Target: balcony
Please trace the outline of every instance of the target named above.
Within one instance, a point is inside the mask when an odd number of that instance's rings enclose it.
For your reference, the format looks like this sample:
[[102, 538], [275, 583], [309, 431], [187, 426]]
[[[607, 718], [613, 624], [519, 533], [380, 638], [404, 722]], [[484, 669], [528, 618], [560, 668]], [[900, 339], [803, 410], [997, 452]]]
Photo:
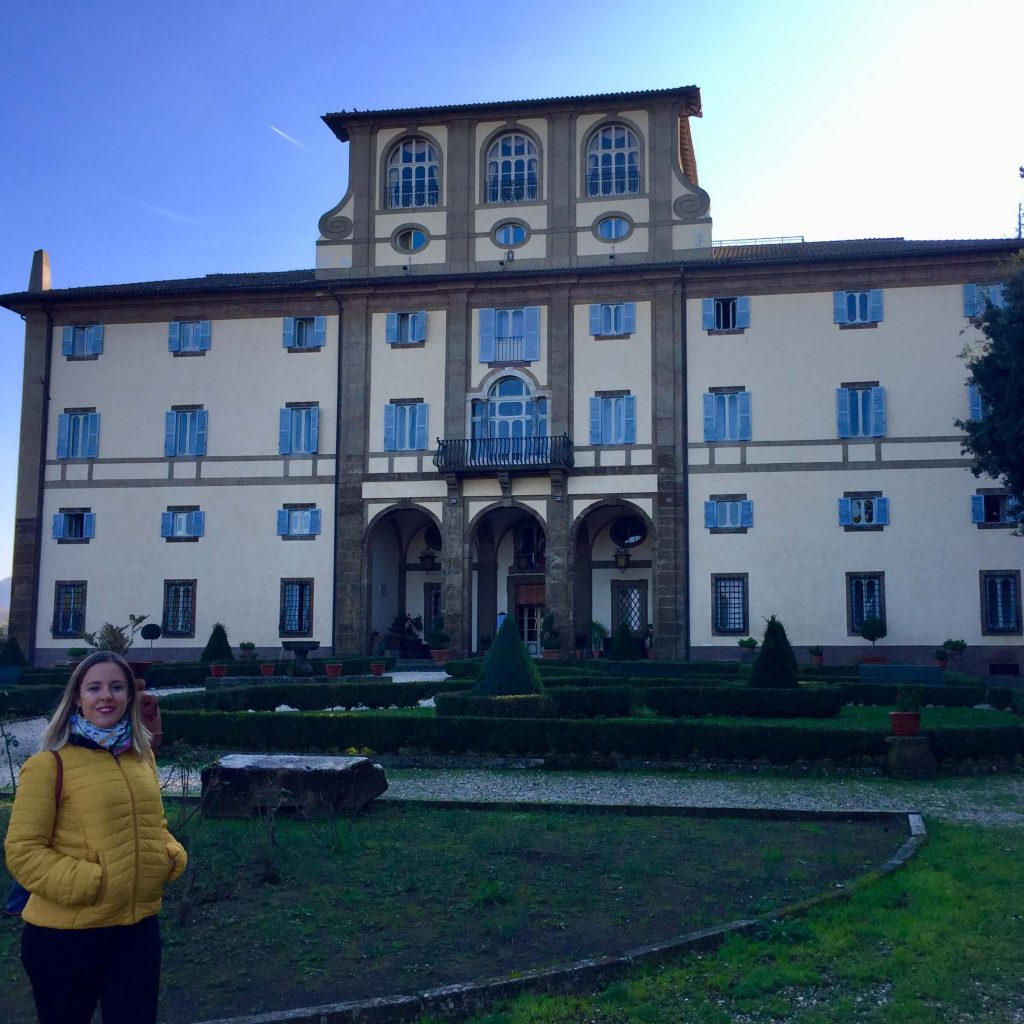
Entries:
[[439, 472], [463, 475], [480, 475], [503, 471], [540, 472], [551, 470], [570, 470], [574, 464], [573, 443], [567, 435], [549, 436], [438, 440], [438, 446], [433, 461]]

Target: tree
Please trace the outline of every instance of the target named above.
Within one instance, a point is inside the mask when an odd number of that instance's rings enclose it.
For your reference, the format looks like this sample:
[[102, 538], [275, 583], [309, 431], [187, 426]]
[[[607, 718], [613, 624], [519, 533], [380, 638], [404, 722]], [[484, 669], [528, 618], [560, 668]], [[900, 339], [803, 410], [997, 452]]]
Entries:
[[513, 616], [507, 614], [485, 658], [473, 690], [473, 694], [487, 696], [505, 696], [540, 693], [543, 689], [539, 673], [520, 636]]
[[626, 621], [622, 619], [614, 632], [610, 652], [610, 659], [623, 661], [638, 660], [640, 656], [634, 637]]
[[785, 628], [776, 616], [772, 615], [766, 622], [761, 648], [753, 667], [750, 682], [750, 687], [771, 688], [792, 688], [798, 686], [797, 665]]
[[977, 390], [983, 412], [980, 419], [957, 420], [956, 425], [967, 433], [960, 450], [973, 457], [972, 472], [976, 477], [985, 476], [1000, 479], [1012, 498], [1016, 500], [1017, 535], [1024, 534], [1020, 507], [1024, 500], [1024, 257], [1018, 255], [1011, 263], [1011, 271], [1003, 289], [1004, 304], [999, 307], [987, 303], [981, 319], [981, 328], [986, 340], [978, 347], [966, 346], [963, 355], [970, 370], [969, 381]]
[[207, 643], [200, 657], [200, 662], [209, 663], [227, 661], [234, 661], [234, 655], [226, 634], [225, 626], [217, 621], [213, 627]]

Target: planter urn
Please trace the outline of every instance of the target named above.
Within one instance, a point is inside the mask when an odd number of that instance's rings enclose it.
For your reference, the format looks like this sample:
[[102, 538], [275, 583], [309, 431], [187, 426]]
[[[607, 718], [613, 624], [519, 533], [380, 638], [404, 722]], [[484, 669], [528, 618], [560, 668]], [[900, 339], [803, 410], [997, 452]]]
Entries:
[[920, 732], [920, 723], [921, 715], [920, 711], [890, 711], [890, 716], [892, 735], [897, 736], [918, 736]]
[[386, 665], [382, 662], [371, 662], [370, 667], [372, 675], [377, 676], [382, 676]]
[[276, 665], [272, 662], [265, 662], [260, 664], [260, 670], [261, 676], [269, 677], [275, 674]]
[[327, 677], [332, 678], [337, 678], [342, 675], [344, 666], [341, 662], [334, 663], [328, 662], [325, 667]]
[[222, 678], [226, 676], [227, 672], [227, 666], [222, 664], [212, 664], [210, 667], [210, 673], [213, 678]]
[[451, 658], [451, 651], [447, 649], [431, 649], [431, 655], [436, 665], [443, 665]]

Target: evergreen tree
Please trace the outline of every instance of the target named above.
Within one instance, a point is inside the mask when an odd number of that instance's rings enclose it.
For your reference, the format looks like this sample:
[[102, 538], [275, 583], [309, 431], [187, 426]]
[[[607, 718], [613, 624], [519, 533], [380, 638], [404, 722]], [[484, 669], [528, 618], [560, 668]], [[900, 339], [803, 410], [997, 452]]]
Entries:
[[638, 660], [640, 656], [637, 645], [627, 623], [623, 620], [619, 623], [614, 632], [609, 656], [611, 660], [618, 660], [625, 661]]
[[792, 688], [798, 686], [797, 663], [784, 627], [774, 614], [766, 622], [762, 644], [753, 666], [750, 683], [751, 687], [774, 688]]
[[214, 626], [208, 641], [200, 657], [202, 663], [209, 663], [227, 661], [234, 661], [234, 655], [227, 636], [225, 628], [221, 623], [217, 622]]
[[27, 663], [19, 643], [14, 633], [10, 633], [6, 641], [0, 649], [0, 667], [27, 667]]
[[472, 693], [477, 695], [490, 696], [502, 696], [540, 693], [543, 689], [541, 679], [534, 662], [521, 638], [513, 616], [507, 614], [485, 658]]

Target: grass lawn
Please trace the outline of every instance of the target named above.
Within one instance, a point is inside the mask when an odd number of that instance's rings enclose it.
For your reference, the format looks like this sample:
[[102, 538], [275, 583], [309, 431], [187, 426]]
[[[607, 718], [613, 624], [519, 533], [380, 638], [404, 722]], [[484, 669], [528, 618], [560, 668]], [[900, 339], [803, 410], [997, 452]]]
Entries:
[[[780, 822], [591, 812], [446, 809], [384, 801], [360, 817], [333, 822], [192, 820], [176, 830], [189, 838], [196, 870], [194, 886], [171, 886], [162, 919], [165, 946], [161, 1019], [169, 1024], [403, 992], [608, 953], [771, 909], [822, 892], [884, 862], [906, 838], [905, 828], [879, 822]], [[5, 918], [0, 925], [0, 1021], [32, 1021], [29, 990], [18, 961], [19, 921]]]

